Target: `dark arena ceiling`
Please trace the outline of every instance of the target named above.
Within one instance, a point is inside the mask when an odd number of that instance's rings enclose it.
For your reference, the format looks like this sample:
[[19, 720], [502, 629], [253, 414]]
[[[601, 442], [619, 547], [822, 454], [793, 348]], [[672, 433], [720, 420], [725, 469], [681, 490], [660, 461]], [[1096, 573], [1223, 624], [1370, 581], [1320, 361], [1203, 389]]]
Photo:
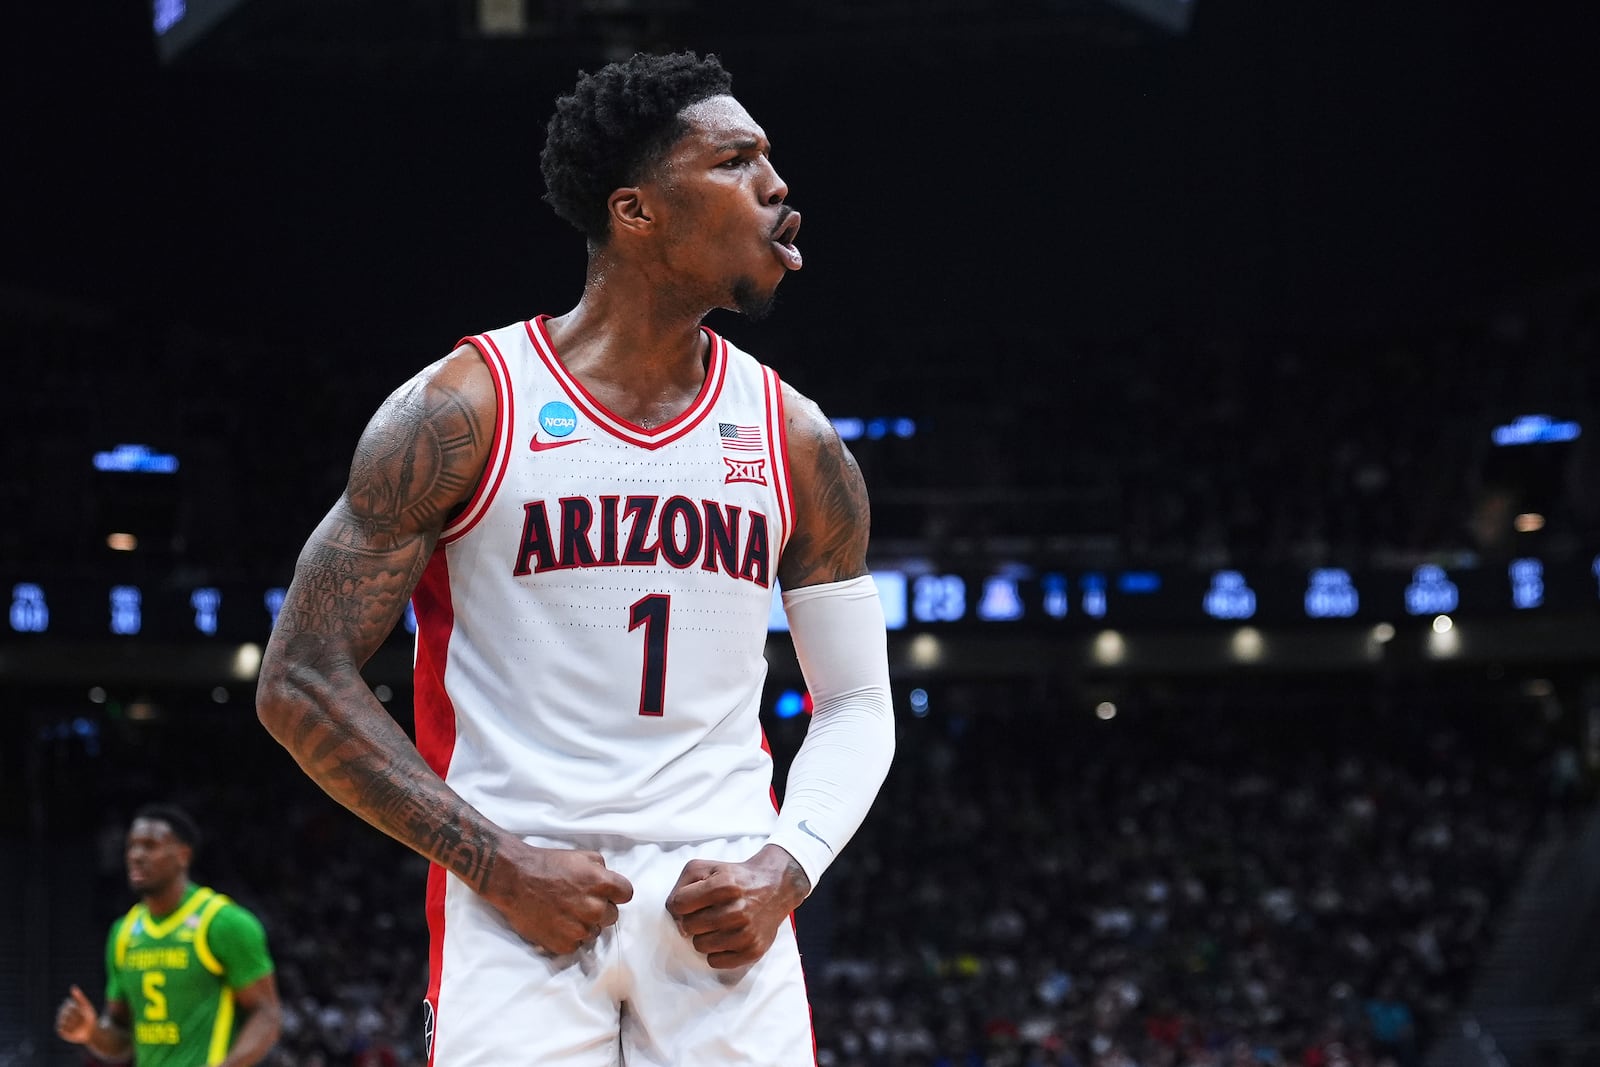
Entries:
[[396, 71], [502, 63], [508, 55], [529, 60], [550, 57], [604, 62], [640, 50], [687, 47], [704, 50], [760, 48], [780, 64], [797, 50], [849, 48], [897, 49], [957, 43], [975, 53], [1024, 41], [1070, 41], [1099, 45], [1129, 45], [1182, 34], [1189, 26], [1194, 0], [1029, 0], [1001, 3], [985, 0], [824, 0], [816, 2], [735, 3], [724, 0], [398, 0], [157, 0], [171, 5], [172, 39], [163, 49], [169, 61], [233, 68], [325, 66]]

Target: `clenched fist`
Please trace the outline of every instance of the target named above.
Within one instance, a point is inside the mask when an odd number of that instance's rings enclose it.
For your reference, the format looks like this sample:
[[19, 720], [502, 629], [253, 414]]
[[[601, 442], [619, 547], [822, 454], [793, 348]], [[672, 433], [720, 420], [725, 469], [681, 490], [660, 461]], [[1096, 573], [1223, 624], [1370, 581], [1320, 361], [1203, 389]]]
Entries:
[[810, 891], [809, 882], [797, 862], [783, 849], [769, 844], [748, 861], [733, 862], [696, 859], [688, 862], [666, 902], [667, 911], [677, 919], [677, 925], [714, 969], [729, 969], [748, 965], [760, 959], [773, 943], [778, 929]]
[[633, 887], [626, 878], [607, 867], [602, 856], [597, 852], [552, 848], [539, 848], [518, 842], [501, 850], [483, 897], [502, 914], [517, 933], [534, 946], [556, 955], [568, 954], [595, 940], [603, 929], [618, 922], [618, 905], [633, 899]]

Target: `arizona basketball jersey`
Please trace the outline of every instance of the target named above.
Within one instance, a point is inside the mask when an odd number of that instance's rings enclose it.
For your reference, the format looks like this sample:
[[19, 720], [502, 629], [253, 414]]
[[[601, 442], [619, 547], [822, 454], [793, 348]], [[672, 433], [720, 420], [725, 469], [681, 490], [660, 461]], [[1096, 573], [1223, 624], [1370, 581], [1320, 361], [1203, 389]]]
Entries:
[[494, 444], [480, 487], [463, 512], [447, 526], [415, 592], [417, 747], [449, 785], [496, 824], [518, 834], [549, 836], [612, 834], [645, 841], [693, 841], [769, 833], [772, 826], [771, 764], [757, 715], [766, 669], [764, 650], [777, 563], [792, 524], [780, 383], [775, 373], [709, 330], [706, 376], [699, 394], [679, 418], [644, 430], [609, 413], [564, 369], [540, 318], [469, 338], [493, 374], [498, 404]]

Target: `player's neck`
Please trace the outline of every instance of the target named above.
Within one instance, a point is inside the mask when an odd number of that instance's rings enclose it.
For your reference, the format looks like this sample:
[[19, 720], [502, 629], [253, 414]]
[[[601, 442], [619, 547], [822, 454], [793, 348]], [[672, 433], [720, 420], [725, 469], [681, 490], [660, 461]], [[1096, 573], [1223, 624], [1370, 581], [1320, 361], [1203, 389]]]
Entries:
[[554, 348], [570, 371], [581, 378], [592, 376], [631, 383], [646, 393], [670, 382], [699, 381], [703, 374], [707, 344], [699, 326], [707, 309], [682, 307], [653, 289], [603, 284], [587, 286], [579, 304], [567, 313], [546, 323]]
[[188, 893], [191, 883], [185, 875], [158, 890], [144, 894], [143, 902], [153, 918], [159, 919], [169, 914], [178, 908]]

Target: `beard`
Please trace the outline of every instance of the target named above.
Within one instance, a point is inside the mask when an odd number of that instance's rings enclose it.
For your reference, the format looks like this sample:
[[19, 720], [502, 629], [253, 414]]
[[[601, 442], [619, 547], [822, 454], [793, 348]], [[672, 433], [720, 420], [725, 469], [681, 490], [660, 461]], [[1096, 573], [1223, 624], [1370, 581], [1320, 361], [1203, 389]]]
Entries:
[[747, 277], [736, 280], [732, 293], [735, 309], [742, 315], [751, 321], [760, 321], [768, 316], [775, 305], [776, 288], [763, 292], [758, 289], [754, 280]]

